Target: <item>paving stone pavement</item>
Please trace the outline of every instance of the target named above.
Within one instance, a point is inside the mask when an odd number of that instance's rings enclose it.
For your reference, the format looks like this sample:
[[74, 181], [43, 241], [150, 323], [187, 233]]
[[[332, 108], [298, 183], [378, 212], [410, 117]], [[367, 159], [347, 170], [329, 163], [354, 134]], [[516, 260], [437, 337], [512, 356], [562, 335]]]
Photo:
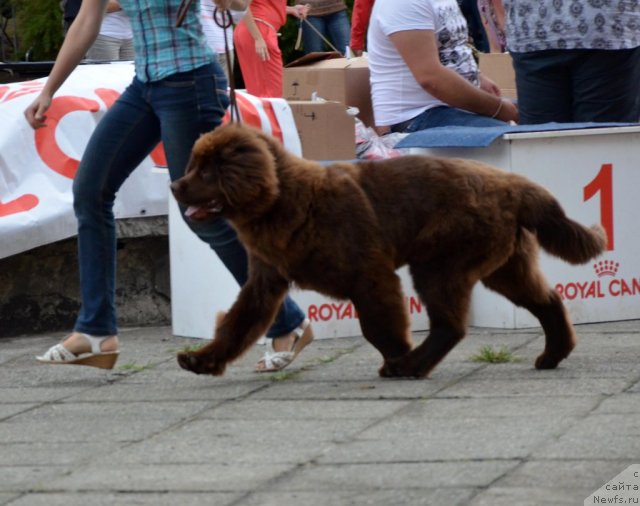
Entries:
[[[532, 364], [544, 345], [540, 329], [500, 330], [475, 328], [426, 380], [390, 380], [378, 378], [379, 354], [361, 337], [316, 340], [284, 374], [255, 374], [252, 367], [265, 348], [257, 345], [220, 378], [195, 376], [178, 368], [175, 352], [200, 341], [174, 337], [169, 327], [125, 329], [121, 335], [121, 357], [113, 371], [74, 366], [39, 365], [33, 358], [60, 339], [61, 335], [15, 337], [0, 340], [0, 506], [152, 505], [281, 506], [383, 505], [492, 506], [582, 505], [585, 498], [632, 464], [640, 463], [640, 321], [576, 326], [581, 341], [571, 356], [555, 371], [536, 371]], [[517, 360], [500, 364], [472, 361], [484, 345], [508, 349]]]

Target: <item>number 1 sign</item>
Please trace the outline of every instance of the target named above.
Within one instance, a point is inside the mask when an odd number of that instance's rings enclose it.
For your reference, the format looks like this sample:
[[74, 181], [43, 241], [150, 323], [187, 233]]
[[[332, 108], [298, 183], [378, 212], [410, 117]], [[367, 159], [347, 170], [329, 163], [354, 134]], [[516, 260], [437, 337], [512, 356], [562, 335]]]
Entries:
[[[600, 223], [607, 230], [608, 250], [594, 262], [580, 266], [572, 266], [541, 252], [541, 267], [548, 281], [561, 295], [573, 321], [577, 323], [586, 323], [640, 318], [640, 221], [637, 192], [640, 187], [640, 126], [596, 128], [506, 134], [486, 148], [457, 148], [415, 150], [424, 154], [477, 159], [508, 171], [522, 174], [546, 187], [557, 197], [570, 217], [585, 225]], [[470, 317], [470, 325], [504, 328], [537, 327], [539, 323], [526, 311], [513, 305], [500, 296], [478, 285], [474, 292]]]

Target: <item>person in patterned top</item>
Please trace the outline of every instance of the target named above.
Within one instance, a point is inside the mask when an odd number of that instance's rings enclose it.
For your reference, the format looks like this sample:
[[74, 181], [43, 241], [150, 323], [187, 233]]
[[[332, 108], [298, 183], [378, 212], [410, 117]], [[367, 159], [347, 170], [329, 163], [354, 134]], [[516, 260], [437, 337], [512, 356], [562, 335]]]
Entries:
[[468, 42], [467, 24], [455, 0], [407, 0], [399, 4], [394, 0], [376, 0], [371, 17], [367, 37], [373, 109], [376, 127], [379, 133], [394, 132], [412, 132], [432, 127], [449, 125], [488, 126], [504, 125], [504, 122], [518, 121], [518, 110], [514, 103], [501, 97], [499, 89], [491, 80], [480, 74]]
[[574, 0], [504, 0], [507, 46], [513, 59], [521, 122], [528, 124], [551, 122], [637, 122], [640, 117], [640, 3], [636, 1]]

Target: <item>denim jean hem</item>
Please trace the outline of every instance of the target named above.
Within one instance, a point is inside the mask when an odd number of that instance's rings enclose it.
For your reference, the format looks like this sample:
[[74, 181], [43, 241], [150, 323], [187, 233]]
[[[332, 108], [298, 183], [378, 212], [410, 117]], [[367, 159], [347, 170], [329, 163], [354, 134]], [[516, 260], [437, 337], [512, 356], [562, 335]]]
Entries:
[[302, 312], [301, 316], [294, 325], [288, 328], [282, 325], [278, 325], [274, 324], [269, 330], [266, 335], [267, 339], [272, 339], [285, 336], [289, 334], [299, 327], [302, 324], [306, 317]]

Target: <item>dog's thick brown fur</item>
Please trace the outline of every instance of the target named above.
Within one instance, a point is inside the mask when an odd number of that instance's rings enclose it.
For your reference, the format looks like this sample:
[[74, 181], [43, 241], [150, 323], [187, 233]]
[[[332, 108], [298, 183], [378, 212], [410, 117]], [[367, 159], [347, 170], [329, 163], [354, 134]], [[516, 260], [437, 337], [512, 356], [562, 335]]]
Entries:
[[[229, 124], [203, 136], [195, 144], [186, 175], [172, 184], [172, 191], [180, 203], [218, 212], [232, 223], [249, 254], [249, 278], [227, 315], [218, 327], [213, 341], [198, 351], [178, 354], [180, 366], [196, 373], [222, 375], [227, 364], [241, 355], [268, 329], [291, 283], [340, 299], [350, 299], [358, 312], [363, 335], [384, 357], [381, 376], [425, 377], [464, 336], [472, 289], [478, 281], [537, 316], [546, 336], [545, 348], [534, 364], [539, 369], [555, 368], [573, 349], [577, 340], [558, 293], [549, 287], [538, 266], [538, 246], [572, 264], [584, 263], [600, 254], [607, 244], [604, 232], [599, 225], [588, 229], [566, 217], [560, 205], [547, 190], [525, 178], [470, 160], [409, 156], [382, 161], [323, 165], [291, 155], [275, 139], [251, 127]], [[430, 319], [430, 332], [425, 341], [414, 349], [410, 337], [408, 316], [396, 269], [406, 264]]]

